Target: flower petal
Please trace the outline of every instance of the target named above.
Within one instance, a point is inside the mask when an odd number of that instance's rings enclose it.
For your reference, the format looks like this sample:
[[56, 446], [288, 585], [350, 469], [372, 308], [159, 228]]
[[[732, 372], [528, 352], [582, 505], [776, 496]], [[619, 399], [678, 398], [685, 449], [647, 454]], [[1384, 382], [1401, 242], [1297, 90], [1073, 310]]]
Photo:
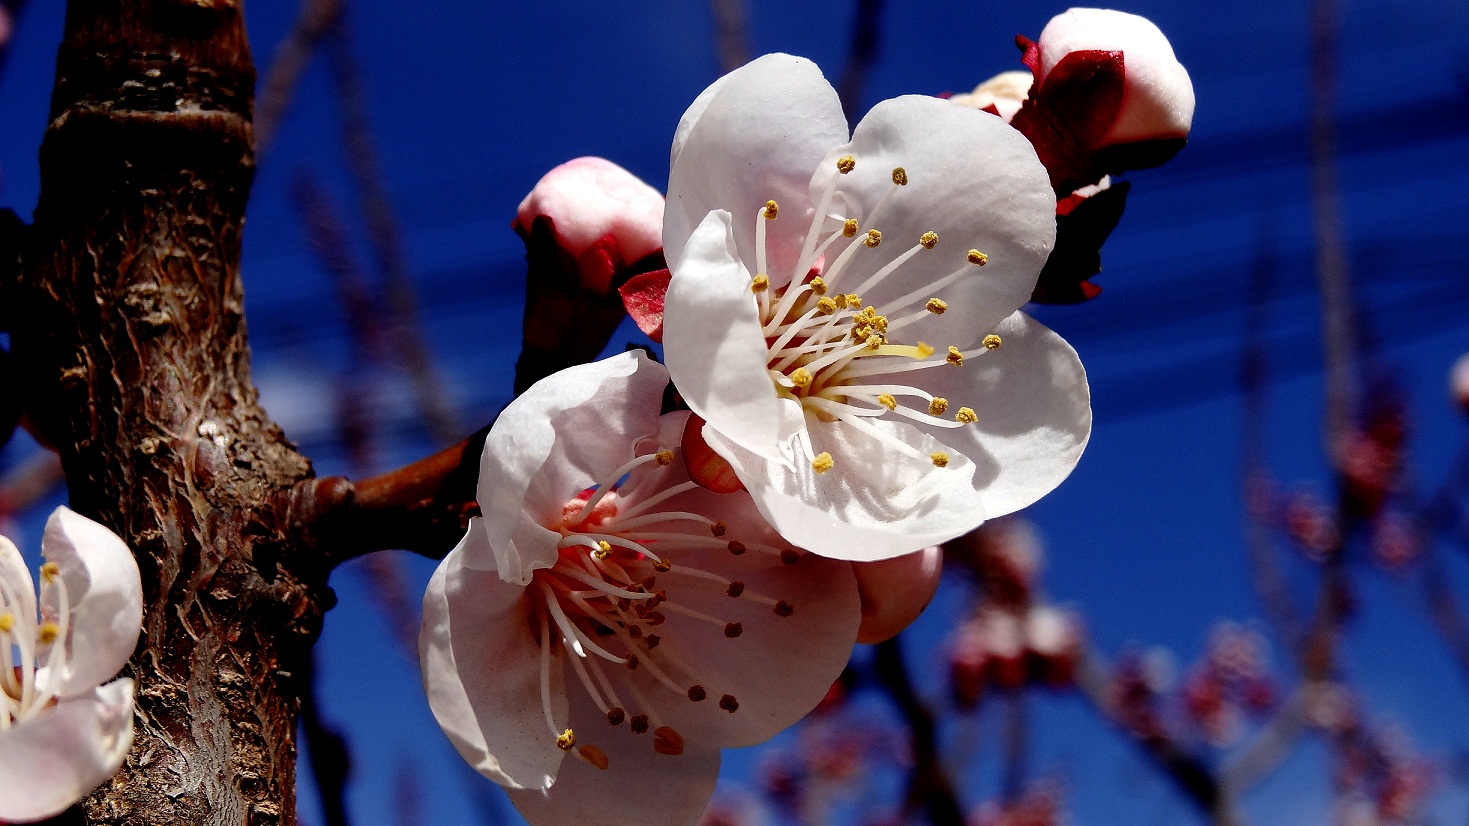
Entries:
[[836, 93], [811, 61], [783, 54], [768, 54], [725, 76], [698, 98], [681, 120], [673, 146], [663, 237], [665, 255], [670, 269], [677, 273], [690, 237], [709, 212], [722, 209], [731, 212], [739, 260], [755, 262], [755, 222], [759, 209], [769, 198], [777, 201], [781, 210], [771, 228], [791, 226], [795, 231], [771, 232], [768, 245], [772, 285], [778, 287], [789, 279], [804, 240], [813, 207], [807, 188], [813, 170], [830, 148], [848, 140], [848, 126]]
[[[769, 462], [730, 441], [712, 427], [705, 427], [704, 436], [711, 446], [731, 463], [765, 518], [789, 542], [823, 556], [856, 561], [886, 559], [940, 543], [971, 530], [987, 517], [981, 498], [971, 482], [975, 466], [961, 455], [952, 455], [946, 468], [935, 467], [929, 460], [912, 458], [880, 443], [844, 422], [823, 422], [807, 416], [811, 453], [828, 452], [835, 462], [831, 470], [818, 474], [809, 460], [794, 462], [793, 469]], [[908, 423], [874, 419], [872, 426], [926, 455], [945, 449], [943, 445]]]
[[712, 796], [720, 765], [719, 750], [688, 745], [680, 756], [655, 753], [652, 732], [634, 736], [625, 725], [613, 729], [584, 692], [572, 691], [571, 726], [580, 744], [598, 747], [607, 759], [608, 769], [599, 769], [570, 754], [566, 757], [554, 784], [544, 793], [534, 790], [510, 791], [509, 798], [531, 826], [559, 826], [563, 824], [594, 824], [598, 826], [635, 826], [695, 824]]
[[497, 570], [506, 581], [527, 585], [533, 570], [555, 564], [557, 535], [546, 527], [559, 522], [566, 501], [633, 458], [631, 446], [640, 438], [656, 431], [667, 371], [638, 350], [563, 370], [533, 385], [502, 412], [487, 437], [481, 461], [477, 498], [483, 513], [487, 544], [474, 544], [465, 551], [463, 564], [482, 570]]
[[769, 355], [751, 285], [751, 276], [735, 254], [729, 212], [709, 212], [690, 239], [681, 265], [674, 269], [665, 300], [664, 331], [665, 355], [675, 386], [693, 411], [716, 427], [727, 439], [757, 454], [778, 461], [780, 403], [766, 369]]
[[[835, 288], [856, 293], [882, 313], [892, 315], [901, 309], [894, 300], [961, 270], [966, 274], [937, 293], [916, 298], [919, 308], [930, 297], [943, 298], [951, 309], [943, 316], [931, 316], [914, 329], [919, 338], [940, 345], [967, 346], [1027, 301], [1055, 240], [1055, 196], [1046, 171], [1029, 142], [1019, 132], [992, 115], [927, 96], [903, 96], [878, 103], [856, 127], [850, 143], [832, 151], [811, 182], [812, 192], [820, 192], [836, 174], [835, 159], [846, 154], [855, 157], [857, 166], [838, 183], [851, 217], [883, 234], [879, 247], [859, 249], [837, 279], [828, 278]], [[874, 287], [863, 286], [869, 275], [918, 244], [921, 235], [931, 231], [939, 237], [933, 249], [923, 249]], [[982, 268], [966, 261], [971, 248], [985, 253], [989, 260]], [[908, 183], [895, 189], [893, 169], [904, 169]], [[890, 193], [890, 199], [872, 222], [872, 211], [879, 200]]]
[[133, 740], [133, 681], [123, 678], [47, 709], [0, 732], [0, 820], [22, 822], [39, 820], [60, 814], [118, 771]]
[[37, 617], [35, 585], [21, 553], [8, 538], [0, 535], [0, 595], [0, 611], [10, 611], [17, 622], [34, 626]]
[[907, 374], [916, 386], [949, 400], [951, 405], [972, 407], [979, 421], [960, 429], [930, 429], [932, 436], [973, 460], [976, 466], [974, 481], [988, 519], [1007, 514], [1031, 504], [1060, 484], [1075, 467], [1089, 438], [1092, 420], [1087, 375], [1074, 350], [1058, 335], [1024, 313], [1017, 312], [996, 328], [1003, 344], [997, 349], [971, 358], [957, 369], [920, 370]]
[[862, 619], [857, 640], [864, 644], [875, 644], [894, 637], [914, 621], [926, 608], [937, 592], [943, 570], [943, 550], [935, 545], [913, 553], [880, 561], [852, 563], [861, 597]]
[[[532, 635], [530, 605], [525, 589], [507, 582], [492, 572], [476, 570], [461, 564], [472, 548], [487, 541], [477, 516], [460, 544], [440, 563], [425, 593], [419, 651], [426, 694], [436, 720], [464, 759], [482, 774], [509, 788], [546, 788], [554, 781], [563, 754], [556, 746], [545, 722], [540, 690], [540, 647]], [[550, 671], [550, 692], [554, 720], [560, 725], [568, 716], [561, 664], [553, 661]]]
[[[61, 506], [50, 515], [42, 539], [43, 556], [56, 563], [68, 594], [70, 612], [69, 653], [58, 676], [42, 675], [41, 680], [61, 679], [57, 694], [64, 698], [85, 693], [117, 674], [131, 656], [137, 644], [143, 617], [141, 582], [137, 564], [128, 546], [107, 527]], [[47, 598], [42, 610], [55, 614], [60, 608], [55, 603], [55, 589], [43, 588]]]

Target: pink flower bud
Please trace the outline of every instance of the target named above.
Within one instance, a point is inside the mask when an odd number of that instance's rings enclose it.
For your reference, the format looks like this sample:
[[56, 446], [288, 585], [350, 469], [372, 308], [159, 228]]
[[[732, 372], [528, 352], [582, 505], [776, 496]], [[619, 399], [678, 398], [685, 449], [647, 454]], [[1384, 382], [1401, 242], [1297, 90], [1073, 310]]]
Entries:
[[1462, 412], [1469, 416], [1469, 353], [1465, 353], [1457, 360], [1452, 369], [1450, 380], [1450, 390], [1452, 399]]
[[1121, 104], [1109, 129], [1100, 138], [1100, 146], [1149, 140], [1186, 138], [1189, 134], [1195, 103], [1194, 92], [1187, 72], [1177, 60], [1168, 40], [1152, 22], [1140, 16], [1107, 9], [1073, 8], [1053, 18], [1043, 30], [1039, 40], [1040, 62], [1036, 77], [1038, 87], [1043, 85], [1059, 63], [1075, 52], [1097, 51], [1121, 53], [1124, 76]]
[[942, 550], [936, 546], [881, 561], [853, 563], [862, 604], [862, 617], [856, 641], [865, 644], [874, 644], [894, 637], [922, 613], [936, 593], [942, 572]]

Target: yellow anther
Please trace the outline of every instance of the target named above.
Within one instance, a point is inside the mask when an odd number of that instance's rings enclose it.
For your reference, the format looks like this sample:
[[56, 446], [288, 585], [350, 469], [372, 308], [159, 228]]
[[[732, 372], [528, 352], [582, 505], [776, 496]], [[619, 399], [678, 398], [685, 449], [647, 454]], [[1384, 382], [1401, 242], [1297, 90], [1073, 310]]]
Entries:
[[798, 368], [789, 375], [790, 379], [795, 386], [803, 389], [807, 387], [811, 384], [813, 377], [809, 370], [805, 368]]
[[714, 537], [722, 537], [727, 531], [727, 525], [721, 521], [715, 521], [711, 523], [710, 528], [711, 532]]
[[877, 331], [885, 333], [887, 331], [889, 324], [888, 320], [886, 316], [877, 316], [873, 321], [873, 325]]
[[817, 314], [822, 316], [833, 315], [838, 309], [836, 301], [832, 298], [823, 296], [817, 300]]
[[859, 221], [856, 219], [847, 219], [844, 223], [843, 234], [845, 237], [850, 238], [855, 237], [859, 229]]
[[877, 402], [884, 407], [891, 411], [896, 409], [897, 405], [896, 399], [892, 394], [882, 393], [877, 398]]
[[972, 264], [979, 266], [984, 266], [987, 262], [988, 256], [976, 249], [971, 249], [967, 254], [967, 260]]
[[966, 424], [976, 423], [977, 416], [974, 410], [968, 407], [961, 407], [956, 414], [956, 421]]
[[983, 345], [986, 349], [991, 351], [999, 349], [1002, 345], [1002, 340], [1000, 336], [993, 334], [991, 334], [984, 337], [982, 341]]
[[949, 403], [946, 398], [936, 397], [930, 401], [928, 410], [930, 415], [935, 416], [939, 416], [946, 412]]
[[875, 248], [881, 243], [882, 235], [880, 231], [876, 229], [870, 229], [867, 233], [865, 244], [870, 248]]
[[756, 274], [752, 280], [752, 292], [758, 293], [763, 292], [769, 288], [769, 279], [767, 275], [761, 274]]
[[902, 186], [906, 186], [908, 182], [908, 177], [905, 169], [901, 167], [897, 167], [892, 170], [892, 180], [895, 185]]
[[849, 154], [838, 159], [836, 163], [838, 171], [843, 174], [848, 174], [855, 168], [856, 162], [854, 157]]
[[948, 307], [947, 303], [941, 299], [935, 297], [929, 299], [925, 306], [928, 311], [936, 315], [940, 315], [947, 311]]
[[571, 751], [576, 745], [575, 737], [572, 729], [568, 728], [556, 738], [556, 744], [558, 748], [564, 751]]
[[764, 207], [763, 212], [764, 218], [772, 220], [776, 218], [778, 213], [779, 208], [778, 203], [774, 200], [767, 200]]
[[611, 553], [612, 547], [607, 541], [598, 541], [596, 550], [593, 551], [593, 555], [600, 560], [605, 560]]
[[940, 468], [944, 468], [949, 464], [950, 458], [949, 454], [945, 452], [935, 452], [930, 455], [933, 465]]
[[875, 351], [886, 344], [886, 337], [875, 332], [868, 335], [865, 341], [866, 349]]
[[831, 470], [834, 466], [834, 461], [829, 452], [823, 452], [814, 457], [812, 464], [812, 468], [818, 474], [823, 474]]
[[946, 356], [946, 361], [951, 364], [958, 366], [963, 364], [964, 360], [964, 356], [956, 347], [951, 345]]
[[916, 348], [922, 360], [934, 354], [935, 350], [932, 345], [922, 341], [916, 343]]
[[860, 307], [862, 302], [860, 296], [853, 294], [846, 294], [845, 298], [848, 309], [856, 309]]
[[861, 310], [861, 317], [868, 319], [874, 319], [878, 316], [875, 308], [869, 305]]
[[57, 563], [53, 561], [47, 561], [40, 568], [40, 573], [44, 581], [52, 582], [59, 573], [59, 567]]
[[14, 614], [8, 611], [0, 615], [0, 633], [9, 633], [13, 629], [15, 622]]
[[610, 762], [604, 752], [595, 746], [589, 745], [583, 745], [578, 750], [579, 756], [588, 763], [601, 770], [607, 770]]
[[44, 645], [48, 645], [56, 641], [60, 634], [60, 628], [55, 622], [44, 622], [38, 630], [38, 638], [40, 643]]
[[653, 569], [661, 573], [666, 573], [671, 571], [672, 566], [670, 562], [661, 559], [651, 564]]
[[813, 277], [809, 283], [811, 290], [815, 295], [822, 296], [827, 292], [827, 287], [826, 282], [819, 276]]
[[673, 451], [669, 450], [661, 450], [655, 454], [655, 460], [658, 465], [667, 467], [672, 464], [674, 457]]
[[921, 235], [919, 243], [926, 249], [933, 249], [939, 239], [935, 232], [929, 231]]

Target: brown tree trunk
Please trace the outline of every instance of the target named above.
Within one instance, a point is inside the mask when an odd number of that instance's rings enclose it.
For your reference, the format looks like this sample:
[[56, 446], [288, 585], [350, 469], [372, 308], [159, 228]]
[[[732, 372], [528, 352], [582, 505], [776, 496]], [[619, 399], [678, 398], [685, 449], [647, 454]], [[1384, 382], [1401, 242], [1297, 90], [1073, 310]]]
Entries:
[[288, 543], [281, 493], [311, 474], [310, 467], [260, 408], [250, 378], [239, 267], [242, 220], [253, 173], [252, 97], [255, 78], [238, 0], [71, 0], [68, 8], [49, 125], [41, 152], [42, 193], [24, 245], [19, 283], [0, 297], [12, 309], [12, 341], [32, 419], [62, 455], [73, 508], [114, 528], [134, 549], [142, 572], [147, 605], [143, 633], [129, 670], [138, 683], [135, 744], [122, 771], [82, 806], [90, 824], [294, 824], [296, 690], [293, 677], [318, 632], [326, 588], [322, 553]]

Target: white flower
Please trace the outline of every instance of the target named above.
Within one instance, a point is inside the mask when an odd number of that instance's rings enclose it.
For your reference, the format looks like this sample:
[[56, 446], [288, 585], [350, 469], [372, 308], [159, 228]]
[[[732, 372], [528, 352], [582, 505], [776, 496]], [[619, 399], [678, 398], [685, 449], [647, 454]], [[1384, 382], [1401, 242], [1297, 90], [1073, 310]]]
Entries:
[[533, 824], [595, 823], [601, 826], [694, 823], [713, 790], [722, 748], [757, 744], [799, 719], [823, 697], [848, 660], [861, 613], [851, 565], [795, 551], [762, 522], [746, 494], [714, 494], [689, 481], [677, 448], [688, 413], [658, 415], [667, 372], [637, 352], [562, 371], [536, 384], [503, 411], [486, 440], [477, 495], [483, 512], [435, 573], [425, 597], [420, 651], [428, 699], [437, 719], [463, 757], [482, 773], [507, 787], [515, 804]]
[[29, 822], [57, 815], [118, 771], [133, 739], [133, 681], [124, 677], [102, 685], [122, 668], [135, 649], [142, 620], [142, 593], [138, 570], [128, 547], [108, 529], [63, 507], [51, 514], [43, 536], [39, 613], [33, 581], [17, 548], [6, 538], [0, 536], [0, 701], [0, 821]]
[[1013, 70], [1000, 73], [979, 84], [972, 92], [954, 95], [948, 98], [949, 102], [959, 105], [982, 110], [993, 107], [995, 113], [1007, 122], [1011, 121], [1028, 97], [1034, 78], [1033, 73], [1029, 71]]
[[962, 535], [985, 519], [1025, 507], [1059, 484], [1076, 464], [1091, 429], [1085, 370], [1066, 342], [1017, 310], [1028, 299], [1053, 243], [1055, 200], [1044, 170], [1027, 140], [997, 117], [920, 95], [878, 103], [849, 137], [838, 98], [812, 62], [784, 55], [768, 55], [717, 81], [688, 109], [675, 135], [664, 231], [665, 254], [673, 274], [665, 302], [664, 341], [670, 374], [689, 407], [707, 422], [702, 435], [734, 468], [764, 515], [790, 542], [820, 554], [855, 560], [881, 560]]

